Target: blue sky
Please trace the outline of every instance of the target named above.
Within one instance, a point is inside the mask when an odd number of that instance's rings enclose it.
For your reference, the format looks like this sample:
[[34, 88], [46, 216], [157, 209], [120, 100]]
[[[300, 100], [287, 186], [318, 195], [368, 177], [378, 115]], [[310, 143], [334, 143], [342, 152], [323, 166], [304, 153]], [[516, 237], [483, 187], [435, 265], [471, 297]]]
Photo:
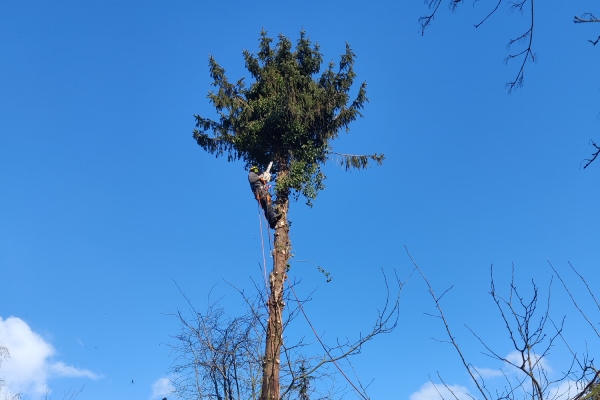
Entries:
[[[600, 96], [597, 68], [600, 54], [587, 40], [598, 36], [597, 27], [573, 24], [571, 16], [593, 11], [591, 1], [537, 3], [534, 48], [539, 60], [526, 66], [524, 87], [509, 96], [503, 86], [517, 74], [519, 60], [503, 64], [508, 40], [526, 29], [527, 18], [503, 9], [478, 30], [473, 27], [489, 10], [487, 2], [467, 3], [454, 15], [443, 5], [433, 25], [421, 36], [417, 19], [427, 11], [422, 1], [401, 2], [311, 1], [298, 2], [21, 1], [0, 3], [0, 338], [14, 356], [1, 367], [9, 384], [35, 400], [49, 387], [54, 399], [85, 386], [81, 399], [153, 399], [172, 362], [168, 345], [179, 328], [171, 313], [186, 307], [175, 281], [200, 310], [217, 297], [235, 314], [242, 303], [226, 282], [249, 291], [253, 280], [260, 280], [261, 244], [256, 205], [249, 190], [243, 165], [206, 154], [193, 142], [194, 114], [210, 115], [208, 57], [212, 54], [233, 80], [246, 75], [241, 50], [256, 51], [260, 29], [296, 40], [301, 29], [320, 45], [326, 61], [337, 61], [347, 41], [356, 53], [358, 81], [366, 80], [369, 100], [362, 117], [333, 145], [338, 152], [386, 154], [383, 166], [349, 174], [331, 163], [326, 168], [326, 188], [309, 209], [301, 200], [290, 207], [295, 260], [308, 260], [328, 270], [334, 278], [329, 284], [311, 263], [294, 262], [290, 277], [303, 280], [298, 289], [305, 297], [317, 289], [306, 309], [315, 327], [330, 341], [368, 330], [384, 295], [381, 268], [406, 280], [412, 269], [405, 245], [438, 292], [454, 287], [444, 298], [444, 310], [474, 365], [498, 370], [502, 366], [480, 355], [481, 347], [462, 325], [468, 324], [506, 355], [511, 349], [488, 294], [490, 265], [494, 264], [499, 290], [506, 290], [513, 262], [518, 286], [528, 293], [532, 277], [546, 294], [552, 273], [548, 260], [577, 287], [567, 263], [571, 262], [595, 288], [600, 282], [598, 251], [599, 240], [600, 162], [583, 171], [581, 162], [593, 152], [588, 139], [598, 140]], [[443, 325], [425, 314], [435, 312], [423, 281], [413, 274], [403, 291], [397, 331], [368, 344], [353, 363], [362, 381], [373, 382], [368, 390], [373, 399], [429, 399], [427, 383], [439, 371], [448, 383], [476, 393], [452, 348], [431, 338], [443, 339]], [[597, 349], [597, 342], [555, 280], [552, 311], [557, 318], [566, 315], [573, 347]], [[558, 348], [548, 359], [557, 371], [567, 358]], [[289, 334], [311, 333], [300, 319]]]

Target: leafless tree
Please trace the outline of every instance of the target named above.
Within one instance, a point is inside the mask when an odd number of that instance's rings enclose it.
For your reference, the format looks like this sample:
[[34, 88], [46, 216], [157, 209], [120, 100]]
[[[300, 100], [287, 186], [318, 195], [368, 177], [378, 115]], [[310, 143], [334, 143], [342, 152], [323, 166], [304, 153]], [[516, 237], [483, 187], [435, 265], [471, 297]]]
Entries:
[[[438, 296], [422, 271], [409, 254], [410, 259], [424, 280], [437, 310], [435, 317], [439, 318], [443, 323], [448, 339], [443, 341], [451, 344], [458, 354], [462, 364], [469, 374], [482, 399], [491, 400], [513, 400], [520, 399], [543, 400], [565, 399], [582, 400], [593, 400], [600, 399], [600, 371], [594, 366], [594, 360], [585, 353], [580, 355], [574, 351], [564, 335], [564, 317], [557, 322], [550, 317], [551, 290], [541, 305], [539, 287], [532, 281], [532, 294], [527, 298], [523, 297], [515, 284], [513, 267], [508, 293], [504, 296], [497, 292], [492, 267], [490, 271], [491, 288], [490, 294], [509, 339], [511, 350], [501, 352], [493, 348], [471, 328], [465, 325], [482, 346], [486, 356], [502, 362], [507, 368], [502, 370], [505, 384], [490, 386], [479, 371], [468, 360], [451, 330], [450, 325], [442, 309], [441, 299], [450, 289]], [[561, 342], [572, 355], [570, 364], [562, 367], [560, 376], [551, 376], [547, 362], [548, 353]], [[571, 295], [573, 302], [595, 331], [587, 316], [577, 305], [575, 298]], [[450, 390], [438, 371], [438, 377], [446, 389]], [[568, 286], [560, 279], [569, 294]], [[455, 399], [459, 398], [450, 391]], [[564, 388], [559, 392], [558, 387]]]
[[[5, 346], [1, 345], [0, 346], [0, 367], [1, 367], [4, 360], [10, 357], [10, 354], [8, 350]], [[0, 378], [0, 388], [5, 384], [4, 380]]]
[[[69, 390], [68, 390], [63, 393], [62, 400], [74, 400], [84, 391], [85, 387], [85, 385], [84, 385], [77, 389]], [[50, 389], [47, 389], [43, 400], [52, 400], [51, 392]]]
[[[6, 387], [6, 381], [0, 376], [0, 395], [2, 396], [2, 400], [18, 400], [21, 398], [21, 394], [13, 394], [2, 389]], [[6, 346], [0, 345], [0, 367], [2, 367], [3, 362], [10, 357], [10, 352]]]
[[[3, 387], [6, 387], [6, 381], [0, 377], [0, 395], [2, 400], [19, 400], [23, 397], [21, 393], [10, 393], [10, 391], [2, 391]], [[66, 391], [63, 395], [63, 400], [75, 400], [79, 394], [83, 392], [85, 385], [82, 386], [82, 387], [76, 390], [70, 391]], [[2, 367], [3, 362], [10, 357], [10, 352], [6, 346], [0, 345], [0, 367]], [[51, 393], [49, 389], [47, 389], [45, 394], [43, 400], [51, 400]]]
[[[241, 316], [235, 317], [228, 315], [218, 302], [210, 302], [205, 312], [198, 312], [184, 294], [191, 316], [179, 311], [175, 315], [181, 327], [180, 333], [173, 337], [174, 341], [171, 345], [174, 357], [172, 372], [176, 394], [182, 399], [215, 399], [220, 400], [259, 399], [261, 395], [261, 383], [263, 364], [267, 309], [265, 305], [265, 293], [259, 292], [250, 298], [238, 290], [246, 307]], [[404, 284], [396, 276], [397, 291], [393, 296], [384, 275], [387, 294], [383, 308], [378, 314], [371, 330], [353, 340], [338, 340], [335, 345], [328, 345], [323, 341], [306, 313], [304, 306], [310, 299], [300, 300], [296, 294], [294, 284], [290, 283], [285, 300], [287, 305], [283, 323], [284, 329], [300, 315], [305, 318], [312, 331], [314, 339], [301, 338], [289, 343], [287, 336], [283, 341], [281, 368], [281, 391], [279, 399], [331, 399], [342, 396], [344, 391], [335, 385], [337, 377], [341, 376], [360, 398], [369, 399], [364, 386], [359, 380], [349, 378], [350, 358], [360, 353], [366, 343], [381, 334], [392, 332], [397, 325], [398, 319], [400, 293]], [[312, 354], [317, 343], [322, 349], [321, 353]]]
[[178, 397], [188, 399], [216, 399], [223, 400], [246, 399], [258, 399], [260, 392], [260, 383], [261, 369], [260, 356], [263, 343], [260, 309], [254, 304], [248, 304], [250, 311], [239, 317], [228, 317], [218, 302], [211, 303], [203, 314], [198, 312], [186, 297], [192, 317], [188, 317], [179, 310], [176, 315], [181, 325], [181, 332], [174, 337], [175, 341], [171, 346], [175, 355], [174, 365], [171, 371], [175, 377], [173, 381]]

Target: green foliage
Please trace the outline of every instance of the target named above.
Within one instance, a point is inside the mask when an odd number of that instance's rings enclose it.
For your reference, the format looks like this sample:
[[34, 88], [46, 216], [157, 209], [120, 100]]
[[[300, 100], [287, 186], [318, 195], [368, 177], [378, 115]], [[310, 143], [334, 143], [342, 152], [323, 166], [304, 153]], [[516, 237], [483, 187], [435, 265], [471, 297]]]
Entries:
[[577, 396], [582, 400], [600, 400], [600, 384], [593, 384], [584, 392], [583, 396]]
[[[353, 68], [355, 56], [348, 43], [337, 67], [331, 62], [319, 77], [323, 58], [317, 43], [313, 45], [303, 30], [294, 50], [291, 41], [281, 34], [275, 47], [272, 40], [263, 30], [260, 36], [258, 53], [243, 52], [246, 67], [253, 79], [248, 88], [243, 78], [232, 84], [227, 78], [224, 70], [211, 56], [209, 60], [210, 72], [215, 90], [210, 92], [208, 97], [219, 115], [218, 122], [195, 114], [196, 124], [193, 137], [203, 149], [217, 157], [226, 155], [229, 161], [240, 159], [246, 163], [246, 167], [257, 164], [263, 168], [271, 161], [275, 162], [272, 172], [279, 173], [275, 189], [277, 195], [285, 197], [303, 195], [309, 204], [324, 187], [323, 182], [325, 178], [321, 167], [333, 153], [330, 142], [338, 136], [341, 130], [349, 131], [349, 124], [361, 115], [360, 111], [367, 100], [366, 93], [366, 83], [362, 83], [354, 100], [350, 99], [349, 93], [356, 76]], [[345, 164], [346, 168], [365, 168], [370, 159], [380, 163], [384, 155], [354, 156]]]

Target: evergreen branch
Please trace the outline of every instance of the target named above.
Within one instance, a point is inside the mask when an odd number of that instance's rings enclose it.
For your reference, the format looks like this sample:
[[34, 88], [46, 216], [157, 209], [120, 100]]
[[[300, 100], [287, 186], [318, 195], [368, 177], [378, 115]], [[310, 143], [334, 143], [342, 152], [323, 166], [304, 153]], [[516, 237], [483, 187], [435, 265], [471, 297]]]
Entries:
[[194, 129], [193, 136], [196, 140], [197, 144], [210, 154], [216, 154], [217, 157], [223, 155], [224, 153], [228, 153], [228, 160], [231, 161], [240, 157], [237, 151], [232, 137], [223, 135], [219, 137], [212, 138], [207, 134]]
[[[301, 32], [295, 48], [287, 37], [279, 35], [276, 46], [263, 29], [259, 41], [259, 50], [256, 55], [244, 49], [243, 54], [245, 65], [254, 81], [249, 87], [245, 87], [243, 78], [236, 81], [228, 79], [224, 70], [213, 57], [209, 57], [209, 66], [214, 88], [207, 97], [219, 116], [213, 120], [196, 115], [196, 128], [193, 137], [202, 148], [218, 157], [227, 153], [228, 160], [242, 159], [247, 165], [267, 165], [270, 161], [274, 161], [274, 172], [283, 176], [274, 190], [296, 198], [301, 194], [310, 203], [324, 187], [321, 167], [327, 160], [330, 141], [337, 138], [342, 129], [348, 131], [351, 123], [362, 116], [361, 111], [367, 101], [366, 83], [362, 83], [355, 98], [351, 99], [349, 94], [355, 79], [354, 63], [356, 56], [348, 43], [336, 66], [332, 61], [319, 77], [313, 77], [320, 69], [323, 59], [317, 44], [312, 45], [305, 32]], [[350, 168], [366, 168], [372, 160], [381, 163], [383, 155], [364, 156], [344, 155], [340, 164]]]
[[384, 154], [361, 155], [340, 153], [332, 151], [328, 153], [338, 157], [337, 163], [341, 166], [347, 171], [353, 168], [356, 169], [365, 169], [369, 167], [370, 160], [375, 161], [380, 166], [385, 158]]

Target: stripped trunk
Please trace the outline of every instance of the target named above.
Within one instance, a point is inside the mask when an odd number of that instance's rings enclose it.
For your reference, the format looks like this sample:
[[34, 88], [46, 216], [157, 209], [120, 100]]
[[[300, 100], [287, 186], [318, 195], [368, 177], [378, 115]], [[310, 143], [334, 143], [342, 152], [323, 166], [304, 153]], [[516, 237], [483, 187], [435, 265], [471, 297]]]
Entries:
[[[283, 330], [282, 315], [284, 307], [284, 286], [287, 276], [287, 266], [290, 255], [289, 227], [287, 220], [287, 214], [289, 206], [288, 196], [278, 193], [277, 204], [277, 210], [282, 216], [275, 229], [274, 250], [273, 256], [274, 260], [273, 270], [270, 275], [270, 288], [269, 299], [267, 304], [269, 315], [267, 330], [265, 354], [263, 362], [263, 371], [262, 388], [260, 400], [279, 400], [280, 388], [280, 358], [283, 341]], [[279, 178], [284, 174], [280, 173]]]

